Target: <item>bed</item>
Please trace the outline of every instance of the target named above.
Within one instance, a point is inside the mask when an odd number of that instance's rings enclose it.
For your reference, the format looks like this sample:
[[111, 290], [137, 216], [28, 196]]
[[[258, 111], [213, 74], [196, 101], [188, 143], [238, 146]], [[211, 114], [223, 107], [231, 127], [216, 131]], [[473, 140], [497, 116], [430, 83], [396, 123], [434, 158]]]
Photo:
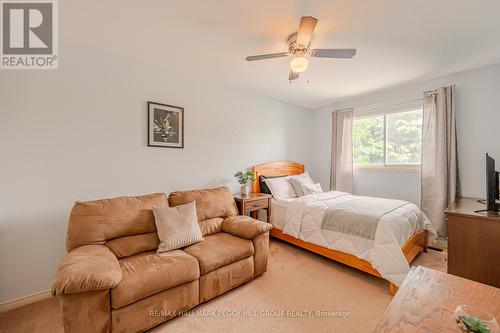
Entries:
[[[353, 195], [341, 192], [330, 191], [323, 194], [309, 195], [299, 198], [289, 199], [273, 198], [271, 202], [272, 208], [268, 221], [273, 224], [271, 236], [286, 242], [339, 262], [388, 281], [390, 293], [394, 295], [409, 269], [409, 265], [421, 251], [426, 252], [429, 239], [435, 237], [435, 231], [425, 216], [415, 205], [408, 203], [387, 215], [385, 223], [381, 223], [377, 228], [377, 236], [372, 240], [348, 234], [322, 229], [320, 220], [325, 211], [328, 202], [349, 201]], [[304, 165], [293, 162], [273, 162], [256, 165], [251, 169], [257, 181], [253, 185], [253, 192], [261, 193], [259, 177], [292, 176], [304, 173]], [[413, 224], [408, 227], [410, 219]], [[388, 230], [392, 228], [397, 231]]]

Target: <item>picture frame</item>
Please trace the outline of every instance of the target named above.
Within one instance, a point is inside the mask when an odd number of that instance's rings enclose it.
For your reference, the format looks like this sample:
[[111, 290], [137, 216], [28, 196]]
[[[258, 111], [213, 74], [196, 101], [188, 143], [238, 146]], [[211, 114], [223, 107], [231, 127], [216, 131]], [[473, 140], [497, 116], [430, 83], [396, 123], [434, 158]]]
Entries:
[[148, 146], [155, 147], [180, 148], [184, 148], [184, 108], [176, 106], [165, 104], [148, 101], [147, 103], [148, 115]]

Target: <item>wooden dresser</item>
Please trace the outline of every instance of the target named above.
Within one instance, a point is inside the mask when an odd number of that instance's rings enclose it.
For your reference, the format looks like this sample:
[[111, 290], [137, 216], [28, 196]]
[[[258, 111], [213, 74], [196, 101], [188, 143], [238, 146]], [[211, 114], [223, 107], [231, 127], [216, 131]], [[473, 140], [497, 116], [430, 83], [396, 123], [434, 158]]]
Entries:
[[445, 211], [448, 218], [448, 273], [500, 288], [500, 214], [496, 212], [485, 212], [475, 213], [476, 210], [485, 209], [486, 206], [473, 198], [459, 198]]

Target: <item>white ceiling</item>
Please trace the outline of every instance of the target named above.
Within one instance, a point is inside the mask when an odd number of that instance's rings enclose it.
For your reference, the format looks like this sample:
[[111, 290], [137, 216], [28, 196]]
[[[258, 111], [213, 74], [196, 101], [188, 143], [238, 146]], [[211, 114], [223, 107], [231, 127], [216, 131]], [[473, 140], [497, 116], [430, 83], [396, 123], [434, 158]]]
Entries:
[[[93, 24], [107, 23], [107, 33], [115, 32], [122, 35], [124, 45], [134, 39], [136, 55], [146, 61], [159, 61], [178, 70], [256, 92], [284, 101], [310, 108], [326, 105], [336, 100], [410, 82], [422, 80], [476, 67], [500, 62], [500, 0], [320, 0], [314, 1], [256, 0], [156, 1], [143, 2], [136, 1], [118, 2], [112, 5], [99, 1], [100, 13], [83, 13], [86, 2], [81, 3], [78, 13], [82, 17], [92, 17]], [[250, 62], [243, 60], [248, 55], [287, 51], [286, 38], [297, 29], [300, 16], [311, 15], [319, 19], [312, 43], [312, 48], [357, 48], [358, 54], [351, 60], [310, 58], [309, 67], [299, 80], [291, 83], [287, 80], [290, 59], [284, 58]], [[60, 14], [65, 15], [63, 5]]]

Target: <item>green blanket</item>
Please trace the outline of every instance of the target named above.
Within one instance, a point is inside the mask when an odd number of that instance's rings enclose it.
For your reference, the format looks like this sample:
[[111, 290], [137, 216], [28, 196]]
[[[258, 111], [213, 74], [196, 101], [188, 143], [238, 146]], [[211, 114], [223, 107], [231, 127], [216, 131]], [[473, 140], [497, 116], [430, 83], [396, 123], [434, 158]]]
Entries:
[[380, 220], [384, 215], [408, 203], [404, 201], [369, 197], [360, 197], [349, 201], [336, 204], [327, 209], [323, 217], [321, 228], [328, 230], [355, 235], [373, 240]]

